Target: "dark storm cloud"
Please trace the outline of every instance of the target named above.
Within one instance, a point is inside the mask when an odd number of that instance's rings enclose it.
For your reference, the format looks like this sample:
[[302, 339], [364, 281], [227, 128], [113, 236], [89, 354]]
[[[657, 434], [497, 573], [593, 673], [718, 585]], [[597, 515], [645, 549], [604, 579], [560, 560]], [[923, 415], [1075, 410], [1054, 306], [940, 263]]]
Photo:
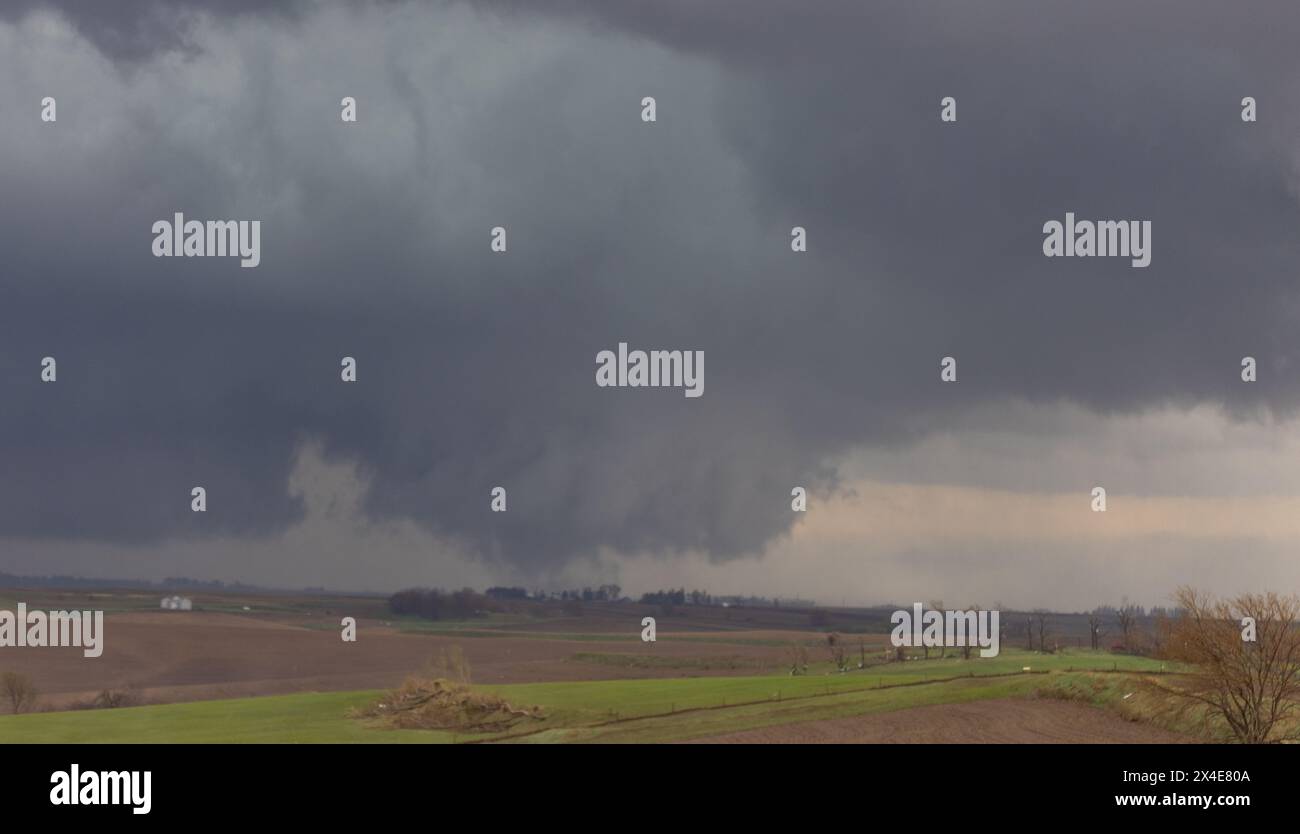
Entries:
[[[157, 41], [131, 19], [65, 6], [80, 32], [111, 58], [136, 61], [118, 114], [93, 100], [102, 88], [74, 71], [6, 80], [5, 102], [27, 105], [59, 87], [59, 127], [28, 125], [1, 138], [7, 288], [1, 313], [0, 530], [8, 534], [141, 541], [167, 536], [274, 531], [301, 514], [285, 487], [298, 443], [312, 436], [370, 477], [369, 512], [413, 518], [491, 557], [537, 568], [601, 550], [704, 550], [718, 558], [754, 552], [790, 527], [789, 487], [833, 488], [836, 460], [858, 444], [898, 444], [943, 427], [954, 411], [1011, 398], [1075, 400], [1103, 412], [1215, 400], [1244, 413], [1262, 405], [1289, 414], [1297, 404], [1295, 131], [1296, 15], [1281, 6], [1240, 16], [1202, 4], [1093, 4], [1046, 10], [1039, 4], [751, 4], [562, 4], [543, 14], [502, 2], [484, 12], [399, 4], [302, 11], [280, 33], [262, 31], [267, 18], [243, 15], [194, 42], [193, 16]], [[263, 219], [262, 266], [149, 257], [149, 226], [179, 209], [191, 217]], [[1153, 265], [1135, 270], [1119, 259], [1049, 261], [1041, 256], [1041, 225], [1072, 210], [1084, 218], [1152, 219]], [[636, 347], [705, 350], [705, 395], [595, 388], [594, 355], [622, 340]], [[150, 68], [150, 46], [169, 37], [223, 57], [210, 67]], [[1263, 379], [1252, 388], [1237, 381], [1239, 359], [1259, 356]], [[338, 124], [339, 95], [359, 95], [361, 123]], [[43, 354], [60, 359], [60, 382], [43, 386], [35, 373]], [[636, 104], [647, 93], [659, 97], [659, 123], [641, 125]], [[1243, 125], [1237, 103], [1246, 94], [1260, 99], [1261, 123]], [[956, 355], [962, 382], [939, 385], [938, 359]], [[487, 229], [507, 225], [511, 251], [489, 254]], [[498, 484], [509, 489], [509, 513], [490, 514], [487, 492]], [[189, 486], [208, 486], [210, 512], [189, 513]], [[790, 226], [809, 227], [810, 253], [789, 252]], [[340, 356], [359, 358], [360, 382], [338, 382]], [[959, 123], [939, 124], [939, 99], [957, 97]], [[238, 88], [225, 96], [202, 86], [214, 77]], [[307, 57], [282, 56], [301, 37]]]
[[9, 0], [0, 7], [0, 22], [17, 22], [35, 11], [54, 11], [75, 25], [77, 32], [93, 43], [106, 55], [118, 60], [137, 61], [164, 50], [188, 48], [187, 37], [197, 13], [215, 12], [225, 15], [291, 15], [304, 6], [302, 0], [113, 0], [107, 3], [96, 0]]

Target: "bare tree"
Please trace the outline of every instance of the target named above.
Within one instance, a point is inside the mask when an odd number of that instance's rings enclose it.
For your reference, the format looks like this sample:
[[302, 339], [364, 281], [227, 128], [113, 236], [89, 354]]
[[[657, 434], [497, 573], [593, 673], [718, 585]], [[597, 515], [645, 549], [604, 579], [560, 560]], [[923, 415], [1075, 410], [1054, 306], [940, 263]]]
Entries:
[[[970, 659], [972, 651], [972, 636], [968, 634], [964, 643], [961, 649], [962, 658], [966, 660]], [[979, 603], [973, 603], [967, 607], [967, 611], [979, 611], [983, 609]]]
[[[1046, 637], [1048, 633], [1048, 612], [1044, 609], [1035, 609], [1033, 613], [1033, 624], [1036, 628], [1038, 635], [1039, 651], [1047, 653], [1046, 642]], [[1032, 634], [1031, 636], [1031, 646], [1032, 644]]]
[[[1168, 621], [1163, 641], [1167, 658], [1188, 664], [1190, 671], [1169, 684], [1157, 681], [1152, 685], [1176, 697], [1181, 713], [1221, 720], [1231, 737], [1242, 743], [1268, 743], [1300, 738], [1300, 729], [1293, 720], [1300, 702], [1300, 629], [1296, 629], [1300, 608], [1300, 597], [1279, 595], [1273, 592], [1240, 595], [1228, 600], [1217, 600], [1183, 586], [1174, 595], [1180, 611], [1177, 617]], [[1250, 634], [1246, 622], [1254, 623], [1254, 635]]]
[[1166, 651], [1166, 642], [1171, 629], [1170, 618], [1164, 609], [1159, 609], [1154, 612], [1152, 619], [1150, 654], [1157, 657], [1164, 656]]
[[1095, 609], [1088, 614], [1088, 620], [1090, 636], [1090, 645], [1093, 650], [1097, 650], [1101, 648], [1101, 639], [1104, 633], [1103, 627], [1103, 623], [1100, 609]]
[[808, 650], [800, 641], [792, 641], [787, 648], [787, 656], [791, 664], [790, 675], [795, 676], [807, 672], [808, 656]]
[[1137, 607], [1129, 603], [1128, 596], [1122, 598], [1121, 604], [1116, 613], [1121, 634], [1121, 644], [1125, 651], [1132, 651], [1132, 645], [1131, 640], [1136, 623], [1137, 615]]
[[20, 673], [9, 671], [0, 676], [0, 689], [3, 693], [3, 697], [10, 705], [12, 712], [16, 714], [32, 708], [35, 704], [38, 692], [30, 678]]
[[831, 661], [837, 671], [844, 671], [847, 665], [845, 658], [845, 651], [841, 640], [838, 634], [834, 632], [831, 632], [826, 635], [827, 645]]
[[[944, 609], [944, 604], [942, 600], [932, 600], [928, 603], [928, 607], [932, 610], [942, 612]], [[941, 658], [946, 657], [946, 645], [944, 640], [940, 641]], [[928, 646], [925, 653], [928, 658]]]

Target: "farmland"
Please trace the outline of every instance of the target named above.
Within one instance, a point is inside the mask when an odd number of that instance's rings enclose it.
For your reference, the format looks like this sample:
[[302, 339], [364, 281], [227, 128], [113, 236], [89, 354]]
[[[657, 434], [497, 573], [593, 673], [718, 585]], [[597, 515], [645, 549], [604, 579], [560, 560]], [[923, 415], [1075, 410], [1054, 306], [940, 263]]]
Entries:
[[[832, 627], [864, 629], [837, 633], [852, 662], [843, 673], [833, 668], [825, 652], [827, 632], [811, 627], [807, 612], [706, 609], [656, 613], [661, 617], [657, 642], [643, 643], [635, 626], [643, 612], [633, 604], [594, 606], [582, 611], [517, 610], [457, 623], [389, 617], [380, 599], [340, 597], [219, 597], [196, 599], [194, 612], [153, 611], [149, 597], [120, 593], [90, 595], [22, 593], [28, 602], [50, 607], [99, 606], [108, 611], [104, 655], [91, 661], [66, 648], [7, 652], [4, 666], [30, 676], [42, 695], [38, 711], [0, 717], [0, 742], [356, 742], [377, 743], [791, 741], [847, 739], [974, 740], [991, 725], [986, 714], [953, 712], [959, 706], [1005, 713], [1010, 740], [1036, 720], [1063, 739], [1133, 741], [1169, 740], [1169, 728], [1151, 723], [1130, 697], [1139, 676], [1167, 673], [1160, 661], [1069, 646], [1049, 654], [1008, 647], [996, 658], [937, 656], [888, 663], [887, 640], [876, 613], [844, 611], [829, 615]], [[500, 696], [511, 704], [538, 709], [543, 716], [494, 733], [393, 728], [354, 714], [411, 675], [434, 675], [439, 656], [463, 653], [474, 691]], [[77, 709], [103, 691], [125, 693], [127, 706], [109, 709]], [[336, 626], [340, 615], [359, 617], [358, 642], [341, 642]], [[790, 672], [793, 656], [805, 657], [806, 667]]]

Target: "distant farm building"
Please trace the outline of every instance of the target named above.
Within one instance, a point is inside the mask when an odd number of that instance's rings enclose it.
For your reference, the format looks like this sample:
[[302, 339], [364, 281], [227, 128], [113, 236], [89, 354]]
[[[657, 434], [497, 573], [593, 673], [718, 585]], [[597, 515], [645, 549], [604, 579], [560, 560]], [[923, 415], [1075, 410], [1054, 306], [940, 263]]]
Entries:
[[187, 611], [192, 610], [192, 599], [179, 596], [170, 596], [162, 598], [160, 606], [162, 610], [176, 610]]

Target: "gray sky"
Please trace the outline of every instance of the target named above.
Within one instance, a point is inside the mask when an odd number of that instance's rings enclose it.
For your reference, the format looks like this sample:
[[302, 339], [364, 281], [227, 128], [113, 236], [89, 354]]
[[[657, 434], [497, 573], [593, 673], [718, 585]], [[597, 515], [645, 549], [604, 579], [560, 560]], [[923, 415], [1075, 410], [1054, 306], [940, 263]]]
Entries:
[[[1220, 591], [1296, 587], [1298, 472], [1297, 152], [1300, 13], [1279, 2], [1237, 14], [1217, 3], [822, 3], [804, 12], [780, 2], [612, 2], [585, 3], [369, 3], [16, 3], [0, 14], [0, 239], [6, 255], [0, 321], [0, 570], [116, 576], [192, 576], [351, 589], [488, 582], [670, 584], [863, 602], [979, 596], [982, 602], [1083, 607], [1126, 595], [1156, 604], [1183, 581]], [[618, 344], [705, 351], [706, 394], [596, 388], [594, 356]], [[261, 220], [262, 263], [152, 257], [151, 224], [181, 210], [191, 219]], [[1089, 219], [1150, 219], [1153, 261], [1043, 258], [1041, 225], [1070, 211]], [[791, 486], [811, 488], [809, 513], [790, 512]], [[938, 360], [958, 357], [959, 383], [939, 383]], [[792, 225], [808, 227], [809, 253], [789, 252]], [[339, 382], [341, 356], [358, 357], [359, 382]], [[489, 252], [489, 229], [508, 227], [509, 252]], [[1243, 355], [1259, 358], [1260, 382], [1239, 381]], [[189, 512], [191, 486], [208, 488], [209, 512]], [[39, 359], [57, 357], [59, 382], [40, 383]], [[490, 513], [488, 491], [507, 487], [509, 512]], [[1090, 513], [1089, 491], [1106, 486], [1111, 510]], [[339, 121], [341, 97], [357, 97], [359, 122]], [[958, 123], [939, 122], [942, 97], [958, 99]], [[1239, 100], [1257, 98], [1260, 121], [1244, 125]], [[658, 98], [658, 122], [639, 120], [644, 95]], [[57, 98], [58, 122], [40, 122], [39, 101]]]

